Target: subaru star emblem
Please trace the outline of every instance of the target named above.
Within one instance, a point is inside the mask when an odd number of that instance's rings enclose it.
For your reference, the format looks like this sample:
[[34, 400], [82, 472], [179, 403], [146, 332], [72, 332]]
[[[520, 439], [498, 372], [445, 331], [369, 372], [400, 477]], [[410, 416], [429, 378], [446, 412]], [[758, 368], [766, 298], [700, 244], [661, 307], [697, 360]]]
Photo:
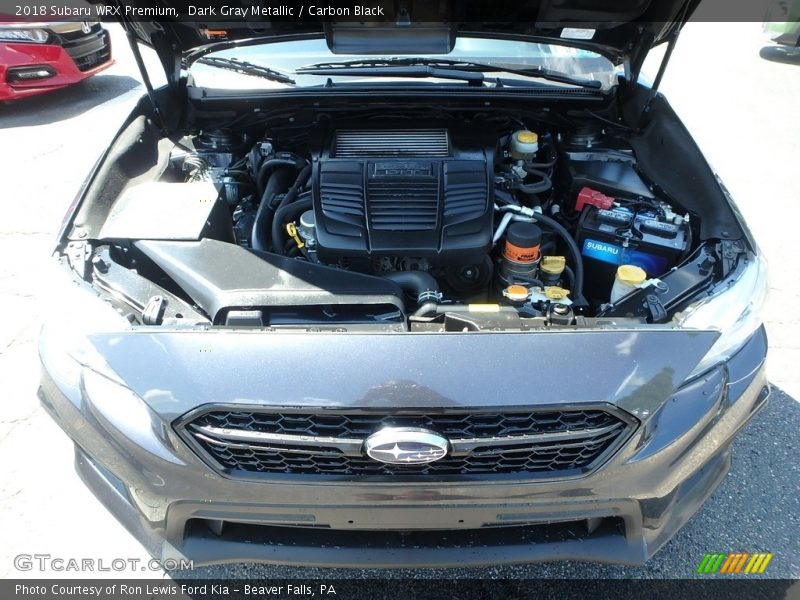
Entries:
[[414, 428], [394, 428], [390, 427], [377, 432], [366, 439], [364, 447], [366, 454], [371, 458], [382, 463], [393, 464], [425, 464], [441, 459], [447, 454], [448, 442], [445, 438], [433, 432], [424, 429]]
[[88, 22], [85, 21], [81, 22], [81, 28], [83, 33], [87, 34], [91, 32], [91, 28], [92, 28], [91, 24]]

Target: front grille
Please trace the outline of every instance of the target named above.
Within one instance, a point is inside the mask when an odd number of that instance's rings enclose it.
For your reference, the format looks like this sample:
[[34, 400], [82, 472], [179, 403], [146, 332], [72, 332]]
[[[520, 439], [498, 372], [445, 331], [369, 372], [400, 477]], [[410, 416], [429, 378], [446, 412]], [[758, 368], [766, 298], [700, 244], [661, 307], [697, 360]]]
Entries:
[[70, 56], [80, 71], [87, 71], [110, 60], [111, 52], [108, 32], [98, 24], [93, 26], [88, 34], [81, 32], [59, 33], [59, 42]]
[[[500, 412], [384, 413], [358, 412], [331, 412], [322, 409], [318, 412], [268, 412], [260, 410], [209, 410], [181, 422], [177, 428], [180, 434], [215, 467], [233, 476], [250, 476], [254, 474], [284, 474], [362, 476], [404, 475], [408, 476], [521, 475], [568, 476], [584, 474], [600, 465], [633, 431], [634, 420], [603, 409]], [[450, 440], [448, 456], [434, 462], [418, 465], [394, 465], [375, 461], [363, 452], [363, 441], [385, 427], [417, 427], [435, 432]]]

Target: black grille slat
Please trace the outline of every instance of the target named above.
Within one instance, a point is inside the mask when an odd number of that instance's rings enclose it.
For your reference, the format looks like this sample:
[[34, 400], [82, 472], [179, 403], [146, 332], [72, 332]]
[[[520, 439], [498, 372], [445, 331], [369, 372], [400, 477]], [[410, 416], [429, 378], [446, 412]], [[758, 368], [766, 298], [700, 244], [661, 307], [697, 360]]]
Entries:
[[616, 430], [580, 444], [561, 445], [555, 444], [539, 444], [530, 446], [524, 451], [518, 448], [506, 451], [495, 449], [490, 453], [474, 453], [465, 457], [448, 457], [432, 463], [408, 466], [383, 464], [366, 457], [335, 456], [331, 451], [323, 454], [279, 451], [272, 449], [260, 449], [227, 448], [214, 444], [200, 443], [204, 448], [225, 467], [234, 471], [322, 475], [352, 475], [357, 476], [380, 475], [483, 475], [523, 473], [546, 473], [555, 474], [579, 471], [589, 466], [618, 438], [624, 427], [621, 423]]
[[336, 216], [349, 215], [363, 218], [365, 214], [363, 192], [361, 186], [353, 186], [329, 183], [321, 186], [320, 190], [321, 204], [323, 211], [332, 216]]
[[81, 34], [80, 36], [73, 34], [62, 34], [60, 42], [75, 63], [78, 69], [82, 71], [86, 71], [110, 60], [110, 48], [108, 32], [98, 27], [88, 34]]
[[[616, 415], [597, 409], [500, 413], [424, 414], [302, 413], [298, 412], [272, 413], [215, 410], [199, 415], [185, 425], [185, 432], [222, 468], [236, 474], [253, 473], [366, 476], [395, 475], [437, 476], [527, 474], [564, 475], [584, 472], [596, 465], [601, 457], [630, 432], [630, 426]], [[330, 445], [315, 445], [314, 438], [361, 440], [381, 429], [391, 427], [422, 427], [440, 433], [452, 441], [486, 439], [485, 445], [475, 445], [470, 451], [423, 465], [387, 465], [363, 455], [352, 455]], [[296, 440], [276, 442], [261, 441], [244, 443], [230, 439], [210, 437], [205, 426], [229, 431], [284, 436], [296, 436]], [[520, 438], [519, 443], [509, 443], [509, 437], [567, 433], [548, 439]], [[499, 445], [496, 438], [504, 438], [504, 445]]]
[[[599, 429], [617, 423], [618, 418], [602, 410], [586, 410], [582, 411], [554, 411], [511, 413], [430, 414], [398, 415], [374, 414], [355, 414], [273, 413], [222, 411], [207, 412], [193, 420], [193, 424], [200, 426], [206, 425], [278, 434], [296, 434], [340, 438], [353, 438], [366, 437], [384, 427], [422, 427], [436, 431], [450, 438], [502, 437], [513, 435], [549, 433], [586, 429]], [[332, 433], [331, 427], [339, 428]]]
[[334, 147], [334, 155], [338, 158], [388, 157], [407, 156], [446, 157], [450, 154], [447, 130], [441, 129], [411, 130], [341, 130], [336, 132]]
[[483, 164], [479, 162], [466, 162], [446, 165], [444, 176], [443, 216], [446, 223], [451, 224], [481, 217], [486, 212], [488, 205], [488, 196], [486, 175]]
[[319, 187], [319, 206], [325, 218], [331, 222], [336, 222], [335, 226], [339, 228], [344, 227], [348, 235], [357, 236], [363, 235], [366, 225], [366, 210], [363, 183], [363, 168], [361, 164], [349, 162], [336, 163], [326, 162], [320, 166]]
[[78, 43], [73, 43], [65, 46], [68, 53], [74, 59], [79, 59], [87, 56], [91, 54], [105, 49], [105, 41], [102, 36], [91, 36], [91, 37]]
[[439, 208], [439, 182], [437, 177], [392, 177], [383, 179], [368, 179], [367, 190], [370, 227], [375, 230], [390, 231], [420, 231], [437, 229]]
[[448, 187], [445, 189], [444, 212], [445, 219], [453, 217], [468, 219], [480, 217], [484, 212], [486, 208], [487, 195], [483, 186], [464, 186], [470, 189], [458, 190]]

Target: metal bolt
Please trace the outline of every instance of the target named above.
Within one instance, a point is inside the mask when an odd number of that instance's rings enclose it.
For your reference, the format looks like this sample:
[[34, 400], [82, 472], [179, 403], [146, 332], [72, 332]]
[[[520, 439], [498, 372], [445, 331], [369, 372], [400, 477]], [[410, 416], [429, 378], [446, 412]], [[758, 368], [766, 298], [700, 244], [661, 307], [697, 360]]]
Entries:
[[562, 303], [557, 303], [553, 305], [553, 312], [558, 315], [563, 316], [569, 314], [569, 307]]

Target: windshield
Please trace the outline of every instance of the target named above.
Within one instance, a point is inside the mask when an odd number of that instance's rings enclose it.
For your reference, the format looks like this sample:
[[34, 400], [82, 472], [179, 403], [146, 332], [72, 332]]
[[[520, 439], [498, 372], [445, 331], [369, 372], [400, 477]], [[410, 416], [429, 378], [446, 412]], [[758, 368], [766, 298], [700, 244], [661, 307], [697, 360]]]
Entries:
[[[424, 56], [380, 55], [363, 56], [331, 53], [323, 38], [243, 45], [205, 54], [203, 59], [190, 66], [195, 86], [222, 89], [248, 89], [323, 86], [329, 77], [335, 83], [355, 82], [360, 83], [408, 80], [401, 76], [383, 77], [361, 74], [352, 76], [297, 72], [303, 67], [308, 67], [321, 63], [349, 63], [360, 60], [371, 62], [397, 59], [465, 61], [515, 70], [539, 68], [579, 79], [599, 82], [604, 90], [614, 86], [617, 72], [610, 60], [594, 52], [562, 45], [510, 40], [469, 37], [459, 37], [451, 53]], [[275, 73], [245, 73], [247, 66], [227, 65], [213, 59], [233, 59], [237, 62], [266, 67]], [[524, 81], [528, 78], [518, 73], [506, 76], [503, 71], [493, 71], [486, 74], [486, 85], [491, 85], [495, 77], [502, 77], [505, 85], [510, 80]], [[530, 80], [549, 85], [570, 86], [568, 84], [531, 77]], [[434, 76], [423, 79], [433, 82], [440, 81]], [[453, 84], [452, 79], [441, 83]]]

